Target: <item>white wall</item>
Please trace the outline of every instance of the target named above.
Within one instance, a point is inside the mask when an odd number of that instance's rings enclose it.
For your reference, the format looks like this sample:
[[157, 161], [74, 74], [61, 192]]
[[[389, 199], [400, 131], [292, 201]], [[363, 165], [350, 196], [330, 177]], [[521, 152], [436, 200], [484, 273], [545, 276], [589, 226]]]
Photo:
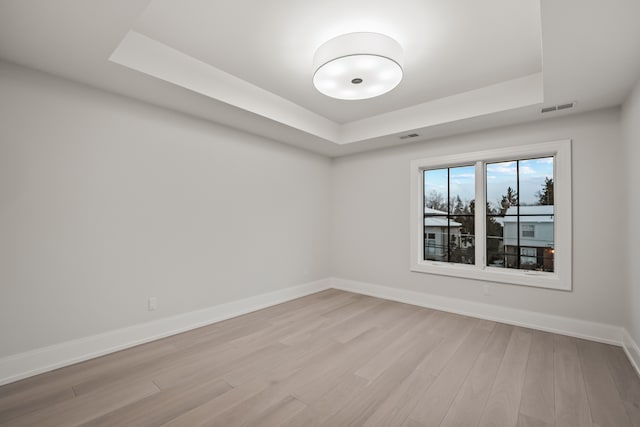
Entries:
[[[0, 63], [0, 338], [0, 357], [55, 343], [186, 312], [330, 276], [329, 243], [330, 159], [294, 148], [16, 66]], [[147, 297], [157, 296], [159, 310], [147, 313]]]
[[[331, 249], [332, 271], [336, 277], [473, 301], [481, 302], [622, 326], [625, 319], [626, 277], [624, 253], [627, 234], [603, 230], [620, 230], [620, 206], [625, 201], [623, 161], [619, 108], [598, 112], [555, 119], [418, 143], [345, 157], [334, 160], [332, 202], [332, 236]], [[574, 258], [573, 292], [567, 292], [493, 283], [490, 296], [484, 297], [480, 281], [410, 272], [409, 241], [409, 162], [413, 159], [555, 140], [573, 138], [573, 214]]]
[[640, 157], [640, 80], [623, 106], [622, 113], [622, 129], [624, 144], [624, 153], [626, 161], [626, 172], [628, 213], [627, 217], [628, 221], [625, 230], [627, 241], [629, 292], [627, 300], [629, 304], [627, 326], [629, 332], [636, 343], [640, 343], [640, 223], [639, 219], [640, 209], [640, 168], [638, 164]]
[[[626, 143], [623, 147], [619, 109], [615, 109], [412, 144], [330, 160], [295, 148], [5, 63], [0, 63], [0, 316], [0, 357], [52, 344], [191, 311], [331, 276], [615, 325], [629, 325], [634, 338], [640, 343], [640, 284], [635, 241], [640, 241], [637, 224], [628, 223], [627, 232], [602, 233], [604, 221], [615, 225], [627, 221], [627, 212], [615, 209], [629, 200], [629, 213], [640, 211], [634, 184], [640, 181], [634, 159], [639, 159], [640, 88], [622, 110]], [[409, 163], [410, 159], [562, 139], [573, 138], [574, 292], [565, 292], [492, 283], [490, 297], [482, 296], [482, 282], [409, 272]], [[158, 297], [159, 311], [146, 312], [147, 297]], [[630, 251], [629, 268], [623, 254]]]

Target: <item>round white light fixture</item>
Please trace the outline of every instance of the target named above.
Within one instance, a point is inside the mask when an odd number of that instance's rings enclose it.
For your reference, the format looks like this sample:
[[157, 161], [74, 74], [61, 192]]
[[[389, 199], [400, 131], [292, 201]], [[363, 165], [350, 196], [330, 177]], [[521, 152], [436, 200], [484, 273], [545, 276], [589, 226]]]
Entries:
[[342, 35], [334, 38], [321, 45], [314, 57], [314, 70], [313, 83], [318, 91], [330, 97], [347, 100], [357, 100], [375, 97], [390, 91], [398, 85], [402, 79], [403, 74], [402, 65], [402, 47], [390, 37], [376, 33], [361, 32]]

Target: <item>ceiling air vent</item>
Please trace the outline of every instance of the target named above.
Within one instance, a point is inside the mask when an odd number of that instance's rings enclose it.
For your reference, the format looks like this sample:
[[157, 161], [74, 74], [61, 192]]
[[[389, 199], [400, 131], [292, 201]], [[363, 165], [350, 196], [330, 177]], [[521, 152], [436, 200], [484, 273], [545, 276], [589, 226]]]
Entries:
[[405, 139], [414, 138], [419, 136], [420, 135], [416, 133], [413, 133], [405, 135], [398, 137], [403, 140]]
[[575, 103], [569, 103], [565, 104], [559, 105], [557, 107], [557, 110], [561, 110], [573, 108], [574, 104]]
[[572, 101], [571, 103], [567, 103], [554, 106], [545, 107], [541, 109], [541, 113], [547, 113], [551, 112], [564, 110], [569, 109], [574, 107], [574, 103]]

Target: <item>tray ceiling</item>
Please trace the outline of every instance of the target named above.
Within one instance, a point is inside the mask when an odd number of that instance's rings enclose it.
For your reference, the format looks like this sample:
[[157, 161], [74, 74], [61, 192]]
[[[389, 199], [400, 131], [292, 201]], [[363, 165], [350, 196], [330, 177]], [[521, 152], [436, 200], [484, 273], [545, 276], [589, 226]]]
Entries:
[[[478, 1], [399, 0], [394, 2], [375, 0], [304, 2], [297, 0], [258, 1], [204, 0], [112, 0], [98, 3], [81, 0], [36, 1], [6, 0], [0, 3], [0, 58], [104, 89], [332, 156], [513, 123], [541, 119], [540, 107], [576, 101], [574, 110], [553, 114], [564, 114], [621, 104], [640, 72], [640, 29], [634, 17], [640, 16], [640, 1], [584, 2], [577, 0], [496, 0]], [[375, 99], [343, 101], [326, 97], [313, 89], [313, 55], [320, 45], [335, 36], [356, 31], [380, 32], [397, 40], [404, 49], [404, 79], [396, 89]], [[419, 134], [415, 139], [399, 139], [409, 133]]]

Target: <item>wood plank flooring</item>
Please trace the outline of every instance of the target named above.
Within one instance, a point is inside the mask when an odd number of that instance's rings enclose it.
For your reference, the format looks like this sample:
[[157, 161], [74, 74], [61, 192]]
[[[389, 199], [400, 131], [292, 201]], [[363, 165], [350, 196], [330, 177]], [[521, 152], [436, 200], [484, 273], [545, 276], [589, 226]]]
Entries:
[[326, 426], [550, 426], [640, 427], [640, 380], [620, 348], [334, 290], [329, 290], [273, 307], [0, 387], [0, 426]]

